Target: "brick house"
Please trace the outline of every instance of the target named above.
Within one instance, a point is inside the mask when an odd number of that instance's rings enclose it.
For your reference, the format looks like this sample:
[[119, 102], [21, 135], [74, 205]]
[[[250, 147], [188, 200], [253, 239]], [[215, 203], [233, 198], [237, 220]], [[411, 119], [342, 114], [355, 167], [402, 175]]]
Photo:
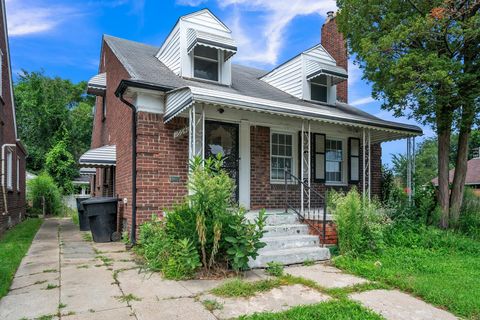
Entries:
[[195, 156], [206, 158], [221, 152], [225, 159], [225, 168], [236, 182], [235, 197], [239, 204], [250, 210], [284, 208], [286, 203], [314, 228], [315, 222], [323, 221], [324, 192], [330, 188], [349, 188], [355, 185], [368, 196], [379, 195], [381, 180], [381, 142], [413, 137], [422, 133], [418, 127], [381, 120], [348, 104], [348, 62], [345, 42], [336, 27], [334, 14], [330, 13], [322, 29], [322, 42], [269, 71], [260, 70], [232, 63], [232, 57], [238, 51], [230, 29], [208, 10], [204, 9], [180, 18], [163, 44], [157, 47], [105, 35], [102, 40], [99, 73], [89, 81], [88, 92], [97, 95], [91, 150], [81, 157], [80, 165], [98, 168], [91, 190], [94, 196], [107, 195], [121, 198], [119, 211], [125, 228], [133, 231], [153, 214], [159, 215], [183, 199], [187, 192], [186, 185], [189, 159]]
[[0, 236], [7, 229], [19, 222], [25, 217], [26, 209], [25, 186], [25, 163], [26, 151], [18, 138], [17, 133], [15, 114], [15, 108], [13, 96], [13, 88], [7, 27], [5, 4], [5, 0], [0, 0], [0, 133], [1, 155], [1, 168], [0, 225]]

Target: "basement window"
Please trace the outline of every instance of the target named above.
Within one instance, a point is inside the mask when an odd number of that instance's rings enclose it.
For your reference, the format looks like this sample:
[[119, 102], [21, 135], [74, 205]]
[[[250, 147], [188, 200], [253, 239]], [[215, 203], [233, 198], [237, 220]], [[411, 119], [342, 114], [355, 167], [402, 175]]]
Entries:
[[219, 54], [217, 49], [213, 48], [197, 45], [194, 50], [194, 77], [213, 81], [219, 81]]
[[327, 93], [328, 89], [327, 84], [327, 78], [324, 74], [315, 78], [310, 81], [311, 96], [311, 100], [322, 102], [327, 102]]

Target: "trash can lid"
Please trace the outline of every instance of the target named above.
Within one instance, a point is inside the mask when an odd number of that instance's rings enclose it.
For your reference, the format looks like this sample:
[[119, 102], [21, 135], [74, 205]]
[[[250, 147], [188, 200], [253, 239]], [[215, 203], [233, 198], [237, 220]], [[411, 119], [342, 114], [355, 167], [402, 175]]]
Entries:
[[117, 202], [118, 200], [117, 198], [113, 197], [93, 197], [89, 199], [81, 202], [83, 206], [84, 205], [93, 204], [104, 203]]

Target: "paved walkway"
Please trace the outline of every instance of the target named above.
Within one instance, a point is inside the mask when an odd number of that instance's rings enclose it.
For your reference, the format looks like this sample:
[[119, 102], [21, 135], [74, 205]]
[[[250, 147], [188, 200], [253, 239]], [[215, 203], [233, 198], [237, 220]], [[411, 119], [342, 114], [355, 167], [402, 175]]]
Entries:
[[[42, 319], [111, 319], [120, 320], [129, 319], [146, 320], [153, 319], [204, 320], [227, 319], [256, 312], [269, 311], [277, 312], [302, 304], [312, 304], [330, 300], [329, 296], [307, 287], [300, 285], [276, 288], [249, 298], [222, 298], [213, 296], [209, 291], [226, 280], [207, 280], [173, 281], [162, 279], [159, 274], [146, 272], [133, 260], [134, 256], [125, 250], [125, 246], [121, 243], [96, 244], [88, 240], [69, 219], [50, 219], [45, 221], [35, 238], [27, 255], [23, 260], [16, 274], [8, 295], [0, 301], [0, 319], [5, 320], [36, 319], [42, 317]], [[395, 290], [372, 290], [354, 294], [350, 297], [380, 314], [387, 319], [397, 320], [418, 319], [456, 319], [453, 315], [425, 303], [411, 296]], [[367, 282], [363, 279], [342, 273], [337, 269], [321, 264], [308, 267], [302, 266], [286, 268], [287, 273], [312, 280], [326, 288], [346, 287]], [[246, 273], [244, 279], [248, 281], [262, 280], [266, 277], [262, 270]], [[204, 301], [217, 303], [220, 307], [209, 312], [203, 305]]]

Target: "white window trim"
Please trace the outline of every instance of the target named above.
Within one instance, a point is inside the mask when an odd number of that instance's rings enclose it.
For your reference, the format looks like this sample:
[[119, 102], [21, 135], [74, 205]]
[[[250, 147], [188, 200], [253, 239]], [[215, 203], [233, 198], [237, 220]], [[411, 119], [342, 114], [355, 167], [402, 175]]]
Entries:
[[6, 166], [7, 166], [6, 171], [6, 180], [7, 189], [11, 191], [12, 189], [13, 191], [13, 153], [12, 151], [8, 151], [7, 154], [6, 159], [7, 157]]
[[[271, 128], [270, 133], [269, 147], [270, 151], [269, 168], [270, 184], [284, 184], [286, 180], [282, 179], [272, 179], [271, 171], [272, 169], [271, 165], [272, 153], [272, 145], [273, 137], [272, 139], [273, 134], [277, 134], [290, 135], [292, 136], [292, 168], [291, 173], [297, 177], [297, 170], [298, 162], [297, 164], [298, 152], [298, 138], [295, 133], [291, 131], [287, 131], [273, 130]], [[288, 184], [296, 184], [296, 181], [292, 178], [288, 180]]]
[[348, 139], [346, 138], [335, 136], [330, 136], [326, 135], [325, 140], [325, 162], [327, 161], [326, 150], [326, 144], [327, 140], [331, 140], [340, 141], [342, 142], [342, 180], [341, 182], [333, 181], [328, 181], [327, 178], [327, 173], [326, 164], [325, 167], [325, 185], [328, 186], [348, 186], [348, 155], [347, 153], [348, 149], [347, 143], [348, 145]]
[[218, 64], [218, 77], [217, 75], [218, 80], [213, 80], [196, 77], [195, 76], [195, 56], [194, 51], [196, 50], [192, 49], [190, 54], [191, 58], [191, 76], [192, 78], [217, 84], [220, 83], [224, 83], [222, 82], [223, 56], [221, 50], [217, 49], [217, 61], [204, 57], [198, 57], [198, 60], [199, 59], [212, 62], [217, 62]]
[[17, 191], [20, 191], [20, 158], [21, 157], [17, 156], [16, 169], [16, 181]]

